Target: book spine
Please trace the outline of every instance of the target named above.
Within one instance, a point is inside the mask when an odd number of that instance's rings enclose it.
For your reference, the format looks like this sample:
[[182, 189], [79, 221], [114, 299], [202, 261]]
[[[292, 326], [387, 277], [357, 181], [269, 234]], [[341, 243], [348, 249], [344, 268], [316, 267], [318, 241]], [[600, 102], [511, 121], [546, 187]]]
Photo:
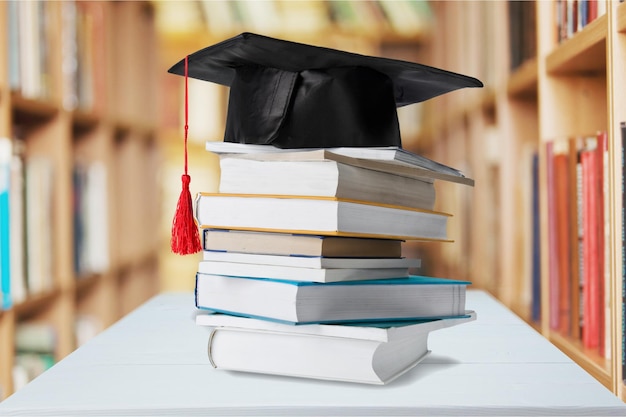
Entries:
[[558, 329], [560, 333], [566, 335], [570, 333], [571, 290], [570, 289], [570, 259], [569, 212], [570, 208], [569, 183], [569, 166], [566, 141], [559, 141], [555, 143], [553, 162], [554, 196], [556, 238], [556, 261], [558, 264], [558, 273], [555, 285], [557, 287], [558, 309]]
[[10, 179], [11, 167], [12, 147], [11, 140], [7, 138], [0, 138], [0, 297], [0, 309], [9, 309], [11, 306], [11, 274], [10, 255], [11, 251], [10, 242], [10, 238], [11, 234], [10, 229], [11, 222], [10, 215]]
[[11, 272], [11, 288], [12, 302], [17, 303], [23, 301], [26, 297], [27, 292], [26, 283], [25, 235], [25, 196], [24, 183], [25, 179], [24, 168], [24, 144], [22, 140], [18, 138], [13, 138], [13, 152], [11, 164], [10, 207], [11, 238], [10, 247], [11, 252], [10, 256]]
[[537, 153], [533, 156], [532, 163], [532, 228], [533, 233], [532, 242], [532, 304], [532, 321], [539, 322], [541, 318], [541, 253], [540, 244], [541, 240], [540, 231], [540, 212], [539, 189], [539, 156]]
[[583, 330], [583, 345], [587, 348], [600, 349], [604, 323], [602, 322], [603, 310], [603, 297], [602, 293], [604, 256], [603, 251], [603, 242], [604, 230], [602, 200], [602, 161], [598, 155], [599, 144], [596, 138], [588, 138], [589, 146], [582, 154], [583, 180], [584, 255], [584, 282], [583, 286], [584, 306], [583, 319], [584, 323]]
[[580, 300], [579, 251], [579, 229], [578, 224], [579, 220], [578, 187], [578, 167], [580, 143], [581, 139], [577, 137], [574, 137], [569, 140], [568, 165], [568, 181], [569, 193], [568, 210], [569, 222], [568, 226], [569, 230], [569, 268], [570, 274], [569, 281], [570, 313], [569, 317], [570, 325], [569, 334], [573, 339], [580, 339]]
[[622, 354], [621, 361], [621, 377], [623, 382], [626, 383], [626, 191], [626, 157], [625, 153], [626, 145], [626, 121], [620, 122], [621, 140], [621, 199], [622, 205], [621, 218], [622, 222], [621, 235], [621, 246], [622, 268], [621, 272], [622, 284], [622, 304], [621, 327], [621, 350]]
[[554, 173], [554, 143], [551, 141], [546, 143], [546, 161], [547, 183], [548, 225], [548, 241], [549, 263], [549, 273], [548, 277], [549, 287], [549, 325], [551, 329], [556, 330], [559, 328], [559, 312], [558, 279], [559, 274], [558, 270], [557, 243], [556, 211], [555, 200]]

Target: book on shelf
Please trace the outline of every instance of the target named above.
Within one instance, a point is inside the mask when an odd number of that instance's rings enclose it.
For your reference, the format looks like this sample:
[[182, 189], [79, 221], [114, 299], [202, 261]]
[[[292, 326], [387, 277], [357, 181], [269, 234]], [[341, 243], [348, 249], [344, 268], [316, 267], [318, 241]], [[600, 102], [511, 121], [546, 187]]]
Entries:
[[[354, 200], [368, 201], [426, 209], [433, 209], [435, 202], [435, 189], [433, 181], [428, 179], [418, 179], [357, 167], [326, 159], [301, 161], [255, 159], [231, 157], [221, 157], [220, 162], [220, 174], [219, 191], [225, 193], [284, 195], [317, 196], [335, 197]], [[264, 155], [277, 155], [275, 154], [255, 154], [255, 156]]]
[[554, 212], [553, 216], [555, 223], [556, 236], [554, 236], [556, 249], [556, 258], [551, 258], [551, 262], [556, 262], [557, 275], [552, 277], [555, 281], [551, 287], [557, 292], [554, 298], [558, 303], [558, 331], [567, 336], [570, 331], [571, 296], [570, 283], [571, 274], [570, 267], [570, 238], [569, 209], [571, 204], [569, 182], [568, 143], [566, 139], [554, 140], [553, 155], [553, 181], [552, 188], [554, 193], [553, 200], [554, 204], [551, 208]]
[[412, 276], [405, 278], [320, 283], [273, 279], [239, 277], [219, 275], [197, 272], [195, 285], [196, 307], [203, 309], [235, 315], [299, 324], [310, 323], [363, 321], [367, 320], [416, 319], [457, 316], [464, 313], [466, 288], [470, 283], [465, 281], [419, 276]]
[[587, 138], [586, 148], [581, 151], [583, 222], [583, 321], [582, 341], [585, 348], [603, 350], [604, 342], [604, 252], [604, 227], [603, 166], [603, 154], [606, 144], [603, 135]]
[[196, 219], [201, 228], [218, 228], [274, 232], [331, 235], [396, 239], [448, 240], [447, 229], [449, 214], [428, 210], [339, 199], [330, 197], [278, 196], [243, 194], [199, 193], [196, 198]]
[[25, 164], [24, 160], [25, 144], [23, 140], [15, 136], [12, 140], [13, 150], [11, 164], [10, 197], [10, 205], [11, 241], [10, 254], [11, 276], [11, 297], [14, 304], [24, 301], [27, 295], [26, 272], [26, 250], [25, 197]]
[[473, 179], [466, 177], [461, 171], [398, 147], [344, 147], [313, 149], [309, 148], [297, 149], [290, 149], [278, 148], [270, 145], [248, 144], [226, 142], [208, 141], [205, 146], [208, 151], [218, 154], [222, 158], [238, 158], [264, 160], [293, 161], [318, 161], [329, 160], [357, 167], [414, 178], [430, 181], [438, 179], [473, 186]]
[[358, 238], [280, 233], [271, 233], [233, 230], [229, 229], [204, 229], [203, 234], [203, 246], [204, 250], [277, 255], [321, 256], [326, 257], [367, 257], [400, 258], [402, 253], [402, 240]]
[[460, 317], [428, 320], [370, 323], [354, 323], [349, 325], [321, 324], [301, 325], [297, 326], [254, 319], [218, 314], [197, 314], [196, 325], [211, 327], [207, 350], [210, 362], [215, 368], [220, 369], [308, 378], [375, 384], [386, 384], [412, 369], [428, 355], [428, 337], [430, 332], [476, 320], [476, 313], [467, 310]]
[[555, 3], [555, 18], [557, 38], [559, 42], [569, 39], [599, 17], [606, 14], [607, 6], [607, 1], [603, 0], [582, 0], [578, 1], [568, 0], [557, 0]]
[[610, 356], [609, 345], [606, 341], [608, 324], [604, 317], [609, 304], [607, 299], [608, 281], [608, 260], [605, 248], [608, 243], [609, 234], [607, 205], [604, 200], [607, 191], [608, 167], [606, 132], [600, 131], [592, 135], [572, 137], [547, 143], [548, 217], [550, 261], [549, 287], [550, 291], [550, 324], [552, 329], [575, 339], [580, 339], [585, 347], [595, 349], [604, 357]]
[[374, 258], [360, 257], [323, 257], [319, 256], [279, 255], [256, 254], [216, 251], [203, 251], [203, 260], [213, 262], [239, 263], [246, 264], [264, 265], [322, 269], [334, 269], [353, 268], [357, 269], [404, 268], [419, 268], [421, 265], [421, 259], [405, 258], [382, 258], [378, 257]]
[[57, 333], [55, 329], [51, 324], [43, 322], [22, 322], [17, 325], [15, 329], [15, 340], [14, 344], [15, 354], [15, 359], [13, 365], [12, 372], [14, 391], [18, 390], [48, 369], [55, 363], [55, 352], [57, 344]]
[[559, 327], [559, 308], [558, 285], [557, 238], [555, 201], [554, 172], [554, 142], [550, 141], [545, 144], [546, 150], [546, 171], [547, 209], [548, 241], [549, 270], [548, 268], [548, 293], [549, 305], [548, 318], [550, 329], [557, 330]]
[[373, 280], [389, 278], [404, 278], [409, 276], [409, 269], [406, 265], [402, 267], [354, 268], [345, 267], [341, 268], [332, 268], [312, 266], [279, 265], [203, 260], [199, 262], [198, 273], [224, 275], [239, 277], [262, 278], [324, 283], [350, 281]]
[[11, 259], [11, 212], [10, 193], [11, 171], [12, 145], [10, 138], [0, 138], [0, 310], [10, 308], [12, 304], [11, 293], [11, 267], [10, 263]]
[[531, 316], [533, 321], [537, 323], [541, 320], [541, 233], [540, 228], [541, 220], [539, 194], [539, 153], [534, 153], [532, 160], [532, 203], [531, 201], [532, 213], [532, 274], [531, 283], [532, 293]]
[[9, 6], [8, 10], [9, 16], [8, 20], [11, 24], [9, 31], [9, 55], [19, 62], [10, 62], [9, 75], [11, 87], [14, 91], [18, 91], [25, 97], [35, 99], [50, 98], [53, 86], [51, 82], [52, 70], [50, 35], [52, 28], [50, 21], [51, 11], [49, 2], [41, 1], [29, 1], [25, 2], [8, 2]]
[[583, 138], [575, 136], [568, 139], [568, 154], [567, 158], [568, 166], [568, 193], [569, 203], [567, 208], [569, 241], [568, 245], [569, 251], [569, 281], [570, 301], [569, 299], [570, 312], [569, 325], [570, 323], [569, 336], [577, 340], [580, 339], [581, 323], [581, 296], [582, 292], [581, 275], [581, 270], [582, 264], [580, 260], [580, 254], [582, 250], [582, 232], [581, 223], [582, 215], [581, 210], [580, 195], [581, 168], [579, 155], [583, 145]]
[[530, 59], [536, 56], [537, 35], [536, 22], [536, 7], [535, 2], [525, 1], [507, 1], [508, 9], [509, 46], [510, 62], [511, 70], [515, 70]]
[[73, 212], [74, 234], [74, 273], [79, 277], [94, 273], [102, 273], [108, 268], [109, 262], [108, 238], [107, 181], [107, 167], [100, 161], [87, 162], [77, 161], [74, 166], [72, 174], [73, 178]]
[[620, 131], [622, 139], [621, 146], [621, 190], [620, 188], [622, 207], [622, 229], [621, 233], [622, 245], [621, 249], [622, 265], [622, 269], [621, 273], [622, 277], [622, 309], [621, 313], [622, 321], [621, 339], [622, 347], [622, 380], [626, 385], [626, 189], [625, 191], [626, 183], [626, 121], [620, 122]]
[[54, 168], [53, 161], [44, 156], [33, 156], [26, 159], [26, 177], [25, 187], [26, 209], [26, 232], [27, 286], [29, 293], [36, 294], [53, 287], [54, 244], [53, 246], [54, 223], [50, 221], [53, 211], [53, 201], [54, 197], [53, 186]]

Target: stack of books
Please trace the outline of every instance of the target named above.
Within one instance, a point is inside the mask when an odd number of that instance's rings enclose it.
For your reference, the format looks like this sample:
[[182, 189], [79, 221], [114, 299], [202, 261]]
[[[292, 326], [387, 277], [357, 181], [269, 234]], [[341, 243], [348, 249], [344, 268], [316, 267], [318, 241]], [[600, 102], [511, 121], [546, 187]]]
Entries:
[[448, 241], [447, 224], [450, 214], [433, 211], [435, 199], [434, 180], [441, 180], [472, 185], [472, 181], [456, 170], [395, 147], [373, 148], [281, 149], [265, 145], [208, 142], [206, 149], [219, 155], [221, 171], [219, 193], [200, 193], [196, 200], [196, 218], [202, 230], [203, 258], [199, 263], [195, 289], [198, 325], [211, 327], [208, 350], [210, 362], [219, 369], [376, 384], [385, 384], [414, 367], [428, 354], [427, 339], [431, 331], [475, 320], [476, 314], [465, 307], [465, 291], [470, 282], [414, 275], [422, 261], [402, 257], [402, 243], [407, 240]]

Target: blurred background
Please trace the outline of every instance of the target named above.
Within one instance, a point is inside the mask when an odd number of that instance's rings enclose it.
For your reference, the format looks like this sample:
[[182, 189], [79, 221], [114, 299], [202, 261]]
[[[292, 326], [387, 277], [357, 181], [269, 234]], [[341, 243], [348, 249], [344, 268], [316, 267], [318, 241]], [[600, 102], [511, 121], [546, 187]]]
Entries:
[[[406, 242], [403, 255], [422, 258], [421, 274], [469, 280], [473, 287], [488, 291], [580, 363], [609, 388], [624, 398], [622, 308], [621, 121], [626, 120], [626, 99], [616, 92], [626, 89], [626, 9], [619, 1], [428, 1], [424, 0], [90, 1], [1, 1], [0, 6], [0, 278], [0, 399], [9, 395], [48, 367], [154, 295], [164, 291], [193, 291], [200, 254], [179, 257], [170, 252], [171, 225], [184, 171], [184, 78], [167, 73], [167, 69], [190, 53], [245, 32], [365, 54], [417, 62], [481, 79], [485, 88], [457, 91], [398, 110], [403, 147], [459, 169], [476, 181], [475, 187], [438, 182], [436, 209], [453, 214], [448, 229], [454, 243]], [[576, 214], [567, 208], [580, 206], [576, 168], [583, 150], [602, 149], [604, 192], [593, 201], [601, 202], [601, 248], [596, 248], [593, 262], [602, 264], [603, 276], [595, 278], [602, 292], [593, 299], [604, 318], [596, 324], [602, 346], [587, 346], [582, 337], [583, 262]], [[189, 79], [189, 170], [192, 194], [218, 190], [218, 158], [205, 150], [205, 142], [223, 140], [228, 88]], [[556, 177], [573, 187], [556, 199]], [[573, 220], [573, 224], [556, 226], [558, 218]], [[553, 155], [570, 156], [557, 164]], [[558, 173], [558, 164], [573, 170]]]

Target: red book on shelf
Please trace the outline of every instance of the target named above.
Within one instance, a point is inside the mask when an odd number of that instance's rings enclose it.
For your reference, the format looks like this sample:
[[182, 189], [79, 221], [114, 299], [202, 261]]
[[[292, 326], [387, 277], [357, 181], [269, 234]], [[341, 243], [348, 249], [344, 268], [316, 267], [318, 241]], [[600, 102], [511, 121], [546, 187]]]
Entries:
[[604, 260], [603, 247], [604, 226], [603, 222], [602, 193], [602, 160], [597, 151], [597, 140], [592, 140], [590, 146], [581, 152], [581, 158], [583, 182], [583, 328], [582, 339], [584, 347], [597, 350], [600, 346], [601, 332], [603, 325], [601, 320], [603, 308], [603, 299], [601, 286], [603, 282], [603, 264]]
[[606, 343], [606, 339], [605, 312], [609, 302], [605, 298], [606, 293], [609, 289], [609, 279], [607, 273], [609, 269], [606, 248], [609, 229], [607, 224], [608, 218], [608, 214], [606, 213], [605, 198], [608, 192], [608, 176], [604, 173], [608, 165], [607, 146], [607, 132], [603, 131], [599, 131], [596, 136], [597, 142], [596, 153], [596, 162], [598, 171], [597, 176], [597, 185], [595, 197], [598, 214], [598, 249], [599, 263], [598, 268], [599, 272], [598, 281], [598, 301], [599, 309], [598, 313], [599, 337], [598, 345], [599, 353], [603, 356], [607, 357], [606, 350], [609, 347]]
[[549, 297], [549, 325], [551, 329], [558, 330], [559, 326], [559, 312], [558, 275], [557, 238], [555, 197], [554, 176], [554, 143], [551, 141], [546, 143], [547, 202], [548, 208], [548, 241], [549, 263], [549, 272], [548, 276], [549, 288], [548, 299]]
[[570, 258], [569, 213], [570, 200], [569, 195], [569, 167], [567, 149], [567, 142], [556, 141], [554, 145], [553, 152], [553, 183], [554, 195], [553, 199], [554, 203], [555, 213], [554, 219], [556, 236], [555, 234], [556, 258], [550, 258], [558, 262], [558, 268], [557, 277], [555, 285], [558, 286], [557, 294], [558, 300], [558, 331], [563, 334], [570, 334], [571, 293], [570, 288]]
[[575, 339], [580, 339], [580, 321], [581, 313], [580, 309], [581, 299], [581, 273], [580, 268], [581, 262], [580, 257], [581, 243], [580, 239], [581, 235], [580, 230], [580, 199], [581, 199], [579, 179], [580, 166], [579, 161], [579, 154], [582, 144], [582, 138], [578, 137], [569, 138], [568, 161], [569, 208], [568, 212], [569, 220], [569, 248], [570, 282], [570, 336]]

